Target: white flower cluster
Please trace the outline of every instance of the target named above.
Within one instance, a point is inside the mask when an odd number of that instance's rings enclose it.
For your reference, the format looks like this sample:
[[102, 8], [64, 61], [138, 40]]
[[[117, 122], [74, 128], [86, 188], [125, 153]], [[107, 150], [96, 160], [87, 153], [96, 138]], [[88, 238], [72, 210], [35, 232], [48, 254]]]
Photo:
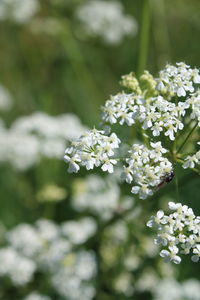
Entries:
[[14, 286], [19, 286], [24, 285], [31, 281], [33, 277], [34, 273], [36, 269], [36, 265], [35, 262], [19, 253], [13, 248], [9, 247], [5, 247], [5, 248], [0, 249], [0, 262], [1, 260], [0, 269], [0, 277], [4, 276], [9, 277], [11, 281]]
[[199, 122], [198, 125], [199, 127], [200, 125], [200, 89], [199, 89], [194, 93], [192, 93], [190, 97], [187, 98], [186, 102], [190, 108], [191, 110], [190, 118], [195, 120], [195, 119]]
[[185, 115], [187, 107], [189, 109], [189, 104], [185, 102], [178, 102], [178, 104], [173, 103], [166, 100], [161, 96], [153, 97], [146, 99], [142, 96], [137, 96], [133, 94], [127, 94], [123, 93], [112, 97], [108, 100], [103, 108], [103, 113], [102, 117], [104, 121], [113, 124], [117, 123], [117, 119], [122, 126], [125, 122], [128, 126], [132, 126], [136, 121], [142, 122], [142, 128], [146, 130], [149, 129], [151, 130], [154, 137], [160, 136], [161, 132], [164, 132], [165, 136], [169, 136], [170, 140], [174, 140], [176, 131], [183, 129], [184, 125], [181, 121], [181, 118]]
[[88, 212], [88, 211], [97, 216], [102, 220], [108, 220], [117, 212], [124, 211], [131, 208], [134, 204], [134, 199], [131, 197], [120, 197], [120, 189], [117, 181], [114, 176], [109, 175], [104, 178], [96, 175], [90, 175], [83, 179], [77, 179], [73, 182], [72, 193], [72, 205], [75, 210], [79, 212]]
[[11, 20], [17, 23], [22, 23], [20, 24], [27, 23], [38, 11], [40, 6], [38, 0], [1, 0], [0, 3], [0, 20], [7, 20], [5, 19]]
[[[96, 231], [96, 225], [93, 220], [93, 219], [88, 218], [84, 218], [78, 222], [76, 221], [68, 221], [63, 223], [61, 229], [63, 234], [67, 239], [68, 241], [74, 245], [76, 245], [83, 244], [88, 238], [89, 237], [94, 235]], [[81, 227], [81, 231], [80, 229]]]
[[178, 300], [182, 299], [187, 300], [199, 300], [200, 298], [200, 283], [198, 280], [194, 279], [190, 279], [183, 282], [179, 282], [174, 279], [170, 278], [163, 278], [165, 279], [159, 281], [153, 288], [153, 300], [169, 300], [167, 299], [174, 300]]
[[166, 262], [171, 261], [178, 265], [181, 261], [179, 254], [189, 254], [191, 251], [193, 254], [191, 258], [193, 262], [198, 262], [200, 257], [200, 217], [194, 215], [193, 210], [187, 206], [180, 203], [169, 202], [169, 209], [173, 212], [169, 215], [165, 215], [163, 211], [158, 211], [156, 215], [151, 217], [147, 224], [148, 227], [155, 227], [158, 231], [157, 237], [154, 239], [155, 244], [160, 244], [166, 248], [160, 251], [160, 255]]
[[[34, 283], [34, 274], [38, 272], [42, 273], [56, 293], [64, 299], [70, 299], [77, 300], [82, 299], [89, 300], [93, 298], [95, 290], [91, 281], [95, 276], [96, 272], [96, 263], [94, 254], [81, 248], [74, 250], [74, 248], [83, 244], [96, 233], [96, 224], [94, 220], [88, 217], [75, 221], [66, 221], [59, 226], [48, 220], [38, 220], [35, 225], [21, 224], [6, 233], [6, 238], [8, 246], [0, 249], [0, 277], [4, 277], [9, 278], [14, 286], [24, 286], [30, 282]], [[40, 295], [38, 291], [28, 295], [25, 299], [44, 300], [50, 299], [48, 297]], [[83, 299], [81, 296], [83, 293]]]
[[47, 296], [45, 296], [37, 292], [32, 292], [22, 300], [52, 300]]
[[76, 256], [74, 254], [70, 254], [64, 258], [64, 267], [57, 270], [52, 278], [52, 284], [55, 289], [63, 299], [77, 300], [81, 299], [86, 300], [94, 299], [95, 293], [95, 289], [93, 285], [89, 282], [95, 277], [96, 273], [96, 267], [95, 258], [93, 253], [84, 251], [79, 251]]
[[82, 125], [77, 117], [71, 114], [66, 114], [53, 117], [41, 112], [37, 112], [29, 116], [18, 118], [9, 129], [5, 128], [5, 127], [0, 130], [0, 163], [8, 162], [18, 170], [25, 170], [31, 167], [38, 162], [44, 157], [50, 158], [61, 159], [65, 148], [67, 140], [70, 140], [78, 137], [86, 128]]
[[110, 158], [114, 156], [114, 150], [119, 147], [120, 141], [114, 132], [109, 136], [105, 135], [104, 131], [94, 129], [89, 131], [88, 131], [77, 140], [72, 142], [71, 146], [66, 149], [64, 158], [67, 163], [69, 163], [69, 167], [68, 170], [70, 173], [75, 172], [79, 172], [80, 166], [84, 166], [88, 170], [93, 169], [95, 165], [97, 167], [101, 166], [102, 171], [108, 171], [109, 173], [113, 173], [113, 165], [117, 163], [117, 160]]
[[121, 126], [125, 123], [129, 126], [133, 125], [134, 124], [139, 112], [139, 109], [140, 105], [143, 105], [145, 100], [140, 96], [137, 96], [132, 93], [130, 94], [120, 93], [114, 96], [111, 96], [111, 99], [107, 100], [104, 107], [101, 109], [103, 110], [102, 117], [103, 121], [107, 122], [111, 124], [115, 124], [118, 121]]
[[159, 77], [157, 80], [157, 88], [160, 92], [164, 94], [168, 93], [171, 96], [185, 97], [189, 91], [189, 93], [191, 93], [195, 91], [194, 85], [200, 83], [200, 77], [199, 70], [195, 68], [196, 69], [193, 69], [188, 65], [182, 62], [178, 63], [177, 62], [175, 66], [169, 64], [159, 73]]
[[76, 13], [77, 18], [80, 22], [82, 26], [83, 32], [87, 35], [100, 37], [106, 44], [116, 45], [122, 42], [123, 38], [126, 36], [132, 36], [136, 35], [138, 30], [138, 26], [136, 20], [131, 16], [124, 15], [123, 11], [123, 7], [120, 2], [112, 1], [93, 0], [89, 0], [78, 7]]
[[6, 111], [10, 109], [12, 107], [13, 101], [12, 97], [10, 93], [4, 86], [0, 85], [0, 111]]
[[[150, 143], [152, 149], [149, 149], [143, 145], [137, 144], [133, 144], [132, 149], [128, 151], [128, 156], [125, 160], [128, 166], [124, 165], [123, 170], [120, 177], [130, 184], [134, 181], [135, 184], [132, 189], [132, 193], [139, 194], [140, 199], [144, 199], [153, 194], [153, 190], [161, 183], [165, 180], [165, 177], [170, 176], [173, 171], [172, 163], [163, 155], [167, 153], [167, 150], [161, 146], [161, 142]], [[66, 149], [64, 159], [69, 165], [68, 172], [79, 172], [80, 166], [85, 166], [87, 170], [92, 169], [101, 165], [101, 170], [111, 173], [113, 172], [113, 165], [117, 163], [117, 160], [109, 157], [110, 155], [114, 155], [114, 149], [119, 147], [119, 140], [113, 132], [109, 137], [104, 135], [103, 136], [104, 131], [98, 131], [95, 129], [87, 132], [76, 141], [72, 142], [72, 145]]]
[[[170, 160], [178, 163], [182, 160], [183, 168], [193, 167], [199, 163], [200, 153], [198, 152], [183, 159], [185, 153], [177, 153], [185, 143], [181, 138], [188, 139], [195, 128], [199, 129], [200, 112], [200, 93], [198, 89], [198, 85], [200, 81], [199, 69], [193, 69], [183, 63], [177, 63], [175, 66], [167, 65], [165, 69], [160, 72], [160, 77], [156, 79], [146, 70], [138, 81], [133, 73], [123, 76], [121, 84], [130, 92], [123, 92], [111, 97], [102, 108], [102, 115], [103, 125], [114, 125], [117, 129], [117, 124], [133, 127], [134, 136], [140, 139], [143, 137], [145, 145], [135, 144], [130, 148], [129, 144], [133, 142], [120, 136], [120, 141], [109, 126], [110, 137], [105, 136], [105, 132], [94, 130], [88, 132], [66, 149], [65, 161], [69, 163], [69, 172], [78, 172], [81, 166], [85, 166], [87, 170], [92, 169], [97, 166], [101, 166], [102, 170], [112, 173], [114, 170], [113, 166], [119, 161], [122, 177], [129, 183], [135, 182], [131, 192], [138, 194], [140, 198], [144, 199], [148, 196], [153, 194], [153, 190], [164, 181], [169, 182], [173, 172], [172, 163]], [[160, 135], [163, 141], [169, 149], [164, 149], [158, 141]], [[114, 148], [118, 148], [118, 158], [114, 156]], [[110, 143], [105, 142], [113, 137], [114, 142]], [[165, 84], [165, 93], [163, 86], [161, 89], [161, 83]], [[183, 83], [185, 93], [183, 92], [181, 83]], [[179, 98], [180, 95], [185, 97], [185, 99]], [[123, 162], [129, 163], [127, 167]], [[150, 143], [150, 148], [145, 146]], [[193, 122], [195, 126], [190, 128]], [[119, 130], [122, 136], [123, 131]], [[170, 143], [176, 140], [176, 143]]]
[[149, 149], [143, 145], [137, 144], [133, 144], [132, 148], [129, 152], [130, 156], [125, 160], [128, 166], [124, 166], [124, 172], [122, 173], [122, 177], [126, 182], [130, 184], [134, 181], [134, 185], [132, 188], [132, 193], [139, 194], [140, 199], [145, 199], [149, 196], [153, 194], [153, 190], [160, 184], [164, 181], [166, 176], [170, 176], [173, 170], [172, 163], [168, 159], [163, 156], [167, 151], [166, 149], [162, 147], [161, 142], [154, 143], [150, 143], [152, 149]]

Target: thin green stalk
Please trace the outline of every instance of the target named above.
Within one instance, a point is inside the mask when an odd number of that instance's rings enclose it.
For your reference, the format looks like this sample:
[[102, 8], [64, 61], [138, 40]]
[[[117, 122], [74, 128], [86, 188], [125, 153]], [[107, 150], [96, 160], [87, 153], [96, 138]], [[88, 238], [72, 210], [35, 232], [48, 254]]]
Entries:
[[175, 156], [176, 158], [176, 152], [177, 146], [176, 136], [172, 146], [172, 152], [171, 150], [172, 156], [172, 158], [175, 163], [176, 159]]
[[147, 59], [148, 53], [149, 40], [150, 20], [150, 5], [149, 0], [141, 0], [143, 1], [142, 8], [142, 14], [140, 27], [139, 46], [139, 50], [138, 57], [139, 55], [137, 71], [137, 75], [140, 76], [144, 70], [146, 66]]
[[[96, 113], [96, 105], [101, 103], [102, 95], [100, 90], [97, 86], [92, 74], [88, 68], [86, 62], [85, 63], [85, 58], [81, 51], [81, 50], [74, 36], [71, 28], [71, 24], [67, 21], [65, 21], [65, 29], [64, 33], [61, 34], [60, 39], [61, 37], [61, 42], [69, 58], [72, 69], [78, 81], [79, 86], [80, 86], [87, 96], [89, 96], [90, 101], [87, 103], [82, 103], [81, 99], [79, 104], [83, 107], [83, 105], [88, 112], [89, 113]], [[87, 105], [86, 109], [85, 105]]]
[[179, 186], [178, 177], [176, 173], [175, 175], [175, 180], [176, 192], [177, 202], [179, 202], [180, 197], [179, 190]]
[[157, 67], [159, 68], [168, 61], [170, 60], [170, 55], [171, 51], [170, 46], [170, 41], [167, 23], [166, 20], [166, 15], [165, 0], [152, 0], [153, 10], [152, 16], [153, 20], [152, 19], [153, 25], [153, 33], [156, 50], [156, 52], [160, 55], [156, 55], [155, 59], [157, 63]]
[[177, 153], [179, 153], [182, 149], [186, 143], [189, 139], [192, 134], [198, 125], [198, 120], [195, 125], [188, 134], [183, 142], [178, 149]]

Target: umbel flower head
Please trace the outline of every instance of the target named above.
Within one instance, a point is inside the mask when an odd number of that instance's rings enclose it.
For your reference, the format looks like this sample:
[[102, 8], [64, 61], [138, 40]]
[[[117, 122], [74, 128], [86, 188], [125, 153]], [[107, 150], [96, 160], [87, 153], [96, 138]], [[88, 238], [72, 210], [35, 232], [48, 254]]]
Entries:
[[[139, 198], [144, 199], [151, 195], [172, 172], [174, 164], [180, 164], [185, 168], [190, 168], [198, 170], [198, 166], [200, 163], [200, 151], [197, 151], [195, 145], [199, 142], [198, 135], [192, 135], [195, 130], [199, 130], [200, 124], [200, 77], [199, 70], [195, 68], [194, 69], [184, 63], [178, 63], [174, 66], [168, 64], [160, 73], [156, 79], [147, 71], [138, 79], [131, 73], [122, 77], [121, 85], [123, 86], [123, 90], [116, 95], [111, 96], [102, 108], [102, 120], [103, 128], [109, 127], [109, 134], [104, 130], [98, 130], [94, 129], [85, 133], [77, 141], [73, 141], [71, 146], [67, 147], [65, 154], [65, 160], [69, 165], [68, 172], [78, 172], [81, 166], [89, 170], [99, 166], [104, 171], [111, 173], [114, 171], [114, 166], [118, 164], [118, 169], [121, 170], [121, 176], [128, 184], [132, 184], [132, 193], [139, 194]], [[115, 134], [121, 125], [127, 130], [119, 130], [119, 132], [130, 132], [124, 136]], [[190, 143], [190, 147], [187, 152], [183, 152], [184, 147], [187, 151], [187, 141], [193, 136], [194, 143]], [[111, 132], [114, 128], [115, 133]]]
[[181, 254], [185, 254], [193, 253], [191, 258], [193, 262], [198, 262], [200, 258], [200, 217], [195, 215], [192, 209], [187, 206], [180, 203], [169, 202], [169, 208], [172, 213], [166, 216], [162, 210], [157, 212], [156, 216], [151, 217], [147, 224], [148, 227], [155, 228], [157, 231], [157, 235], [154, 240], [154, 244], [161, 245], [165, 248], [160, 251], [160, 256], [163, 257], [166, 262], [171, 261], [178, 265], [181, 261]]

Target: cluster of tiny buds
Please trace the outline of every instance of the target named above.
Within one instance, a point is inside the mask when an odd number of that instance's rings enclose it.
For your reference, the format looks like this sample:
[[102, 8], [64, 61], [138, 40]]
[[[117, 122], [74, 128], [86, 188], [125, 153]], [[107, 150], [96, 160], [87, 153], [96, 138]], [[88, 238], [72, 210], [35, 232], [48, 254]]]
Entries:
[[160, 251], [160, 256], [163, 257], [166, 262], [171, 261], [178, 265], [181, 261], [180, 254], [188, 254], [192, 251], [192, 256], [191, 258], [193, 262], [198, 262], [200, 258], [200, 217], [195, 215], [192, 209], [187, 206], [180, 203], [169, 202], [169, 209], [173, 212], [166, 216], [163, 211], [159, 210], [156, 215], [151, 217], [147, 224], [148, 227], [154, 227], [157, 231], [157, 235], [153, 242], [156, 244], [161, 245], [165, 248]]

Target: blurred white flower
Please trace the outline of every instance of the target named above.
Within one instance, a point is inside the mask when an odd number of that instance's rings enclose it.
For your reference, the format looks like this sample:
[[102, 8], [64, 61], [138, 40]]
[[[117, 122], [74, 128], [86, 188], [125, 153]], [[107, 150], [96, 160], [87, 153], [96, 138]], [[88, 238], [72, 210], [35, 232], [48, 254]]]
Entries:
[[39, 161], [39, 152], [40, 146], [39, 141], [36, 136], [30, 135], [25, 135], [18, 133], [15, 132], [11, 130], [6, 130], [6, 129], [2, 132], [0, 132], [0, 162], [3, 163], [8, 162], [15, 168], [19, 170], [26, 170]]
[[86, 242], [89, 238], [95, 234], [97, 228], [96, 227], [96, 223], [92, 218], [86, 217], [88, 218], [83, 218], [80, 220], [72, 221], [68, 221], [63, 223], [61, 229], [64, 236], [73, 244], [82, 244]]
[[190, 279], [182, 283], [183, 293], [184, 297], [188, 300], [199, 300], [200, 298], [200, 281], [199, 281], [196, 279]]
[[92, 300], [95, 294], [95, 290], [93, 286], [89, 281], [93, 279], [96, 273], [96, 262], [93, 253], [88, 252], [84, 251], [80, 251], [73, 255], [68, 257], [66, 255], [66, 262], [65, 266], [56, 272], [52, 278], [52, 283], [55, 289], [64, 299], [77, 300]]
[[125, 15], [123, 11], [123, 7], [121, 3], [116, 1], [89, 0], [78, 7], [76, 13], [76, 18], [80, 21], [82, 28], [84, 34], [91, 36], [96, 36], [101, 38], [106, 44], [116, 45], [122, 42], [125, 36], [135, 36], [138, 30], [138, 26], [136, 21], [133, 16]]
[[41, 250], [42, 246], [43, 246], [42, 241], [38, 233], [34, 227], [28, 224], [20, 224], [13, 229], [7, 232], [7, 236], [6, 234], [7, 239], [12, 247], [18, 251], [23, 255], [30, 257], [36, 254]]
[[36, 292], [32, 292], [22, 300], [51, 300], [51, 298], [47, 296], [41, 295], [40, 293]]
[[15, 251], [16, 250], [10, 247], [6, 247], [8, 248], [4, 248], [0, 249], [0, 276], [6, 276], [10, 277], [11, 281], [12, 282], [14, 286], [18, 286], [27, 284], [32, 278], [36, 269], [36, 265], [35, 262], [21, 255]]
[[[92, 218], [85, 218], [76, 222], [69, 221], [69, 227], [66, 221], [59, 226], [50, 220], [40, 219], [33, 225], [21, 224], [6, 233], [8, 246], [0, 249], [0, 277], [4, 277], [9, 278], [14, 286], [18, 286], [25, 285], [34, 279], [33, 274], [39, 272], [44, 278], [48, 278], [51, 289], [64, 299], [80, 300], [92, 300], [95, 294], [95, 290], [93, 282], [95, 278], [97, 269], [95, 255], [93, 252], [80, 249], [72, 250], [73, 244], [78, 244], [87, 240], [96, 231], [96, 226]], [[38, 292], [32, 292], [23, 300], [50, 300], [50, 298], [39, 294]], [[75, 233], [75, 238], [72, 234]]]
[[199, 300], [200, 298], [200, 281], [199, 281], [195, 279], [190, 279], [186, 281], [182, 282], [179, 282], [172, 278], [165, 278], [161, 280], [160, 280], [152, 287], [153, 295], [153, 300], [178, 300], [182, 299], [187, 300]]
[[0, 85], [0, 111], [3, 110], [1, 111], [5, 111], [9, 110], [12, 107], [13, 101], [12, 97], [10, 93], [4, 86]]
[[[88, 210], [96, 215], [98, 215], [101, 219], [106, 220], [110, 218], [113, 214], [120, 206], [119, 200], [120, 196], [120, 190], [118, 185], [116, 181], [108, 175], [104, 180], [102, 177], [95, 175], [90, 175], [83, 179], [79, 179], [75, 180], [73, 185], [72, 206], [78, 211], [86, 211]], [[125, 201], [125, 205], [127, 205], [127, 201]], [[122, 204], [123, 206], [123, 201]]]
[[4, 128], [0, 129], [0, 163], [8, 162], [17, 169], [22, 171], [27, 169], [38, 163], [42, 157], [62, 159], [66, 147], [67, 141], [76, 138], [87, 129], [81, 124], [79, 120], [75, 115], [71, 114], [60, 115], [54, 117], [40, 112], [36, 112], [29, 116], [19, 117], [12, 125], [9, 129]]
[[25, 23], [29, 21], [38, 11], [40, 6], [38, 0], [1, 0], [0, 3], [0, 20], [7, 20], [5, 19], [11, 20], [17, 23]]
[[182, 288], [180, 284], [181, 283], [179, 283], [173, 279], [165, 279], [158, 282], [157, 283], [154, 287], [153, 292], [154, 298], [152, 299], [157, 300], [176, 300], [183, 299], [182, 297], [184, 296], [182, 292]]
[[71, 249], [71, 245], [67, 239], [58, 236], [56, 239], [51, 242], [46, 244], [38, 255], [37, 258], [38, 263], [38, 267], [40, 270], [47, 271], [51, 271], [52, 273], [57, 272], [57, 271], [63, 264], [63, 260], [65, 256], [69, 253]]
[[36, 222], [36, 229], [41, 239], [45, 240], [46, 241], [52, 241], [56, 239], [60, 233], [60, 229], [58, 225], [57, 225], [53, 222], [49, 220], [43, 219], [41, 219]]

